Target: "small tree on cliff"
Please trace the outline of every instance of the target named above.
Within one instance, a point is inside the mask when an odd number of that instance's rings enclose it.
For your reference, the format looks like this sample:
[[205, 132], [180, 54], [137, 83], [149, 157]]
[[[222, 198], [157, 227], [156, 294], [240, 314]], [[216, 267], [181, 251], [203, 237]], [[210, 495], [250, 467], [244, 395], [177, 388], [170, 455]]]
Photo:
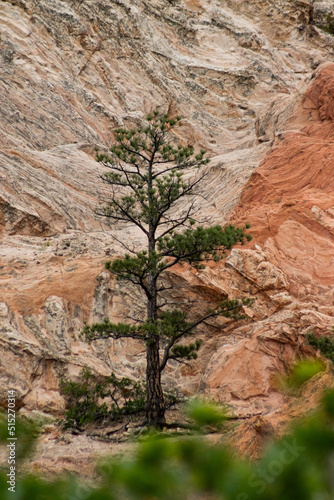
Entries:
[[[182, 261], [199, 268], [209, 259], [218, 260], [224, 256], [224, 251], [237, 243], [250, 238], [242, 229], [229, 225], [223, 229], [219, 226], [204, 228], [196, 223], [194, 216], [196, 212], [195, 203], [197, 186], [206, 174], [202, 173], [189, 180], [184, 179], [183, 172], [187, 169], [197, 169], [207, 164], [209, 160], [204, 158], [205, 150], [195, 155], [193, 148], [173, 144], [171, 130], [181, 124], [180, 117], [174, 119], [157, 111], [147, 117], [147, 123], [142, 127], [131, 129], [120, 128], [116, 130], [116, 144], [111, 147], [111, 154], [97, 154], [97, 160], [111, 170], [101, 176], [111, 187], [110, 201], [97, 212], [115, 221], [128, 222], [140, 229], [146, 239], [146, 249], [106, 263], [106, 268], [120, 280], [130, 282], [141, 288], [145, 295], [147, 308], [145, 320], [134, 324], [112, 323], [107, 319], [102, 323], [86, 326], [84, 333], [88, 339], [105, 338], [130, 338], [141, 340], [146, 346], [146, 416], [148, 425], [162, 426], [165, 421], [165, 409], [164, 396], [161, 384], [161, 374], [170, 359], [182, 362], [196, 358], [200, 343], [196, 341], [188, 343], [183, 340], [193, 335], [196, 327], [209, 318], [219, 315], [239, 319], [242, 303], [224, 299], [214, 310], [208, 310], [204, 317], [189, 322], [185, 310], [173, 308], [161, 300], [163, 293], [166, 289], [161, 280], [166, 271]], [[175, 205], [182, 197], [189, 197], [188, 207], [175, 213]]]

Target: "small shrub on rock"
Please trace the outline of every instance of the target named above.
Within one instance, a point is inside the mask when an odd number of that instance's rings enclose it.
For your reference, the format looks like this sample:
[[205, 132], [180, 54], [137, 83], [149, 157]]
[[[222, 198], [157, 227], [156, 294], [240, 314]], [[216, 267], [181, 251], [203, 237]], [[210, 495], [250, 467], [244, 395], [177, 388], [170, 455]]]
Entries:
[[89, 424], [101, 425], [122, 419], [122, 417], [142, 413], [145, 409], [145, 390], [141, 383], [132, 380], [128, 378], [119, 378], [113, 373], [109, 376], [97, 376], [86, 366], [80, 371], [80, 381], [74, 381], [63, 379], [60, 384], [61, 390], [66, 399], [66, 404], [67, 408], [63, 424], [63, 429], [74, 428], [81, 429]]
[[321, 28], [325, 31], [331, 35], [334, 36], [334, 17], [332, 17], [329, 13], [326, 17], [326, 24]]
[[[325, 336], [321, 337], [317, 337], [314, 333], [309, 333], [311, 334], [307, 334], [306, 339], [307, 337], [308, 344], [317, 349], [319, 349], [322, 355], [334, 362], [334, 335], [331, 337]], [[333, 335], [334, 333], [334, 327], [333, 329]]]

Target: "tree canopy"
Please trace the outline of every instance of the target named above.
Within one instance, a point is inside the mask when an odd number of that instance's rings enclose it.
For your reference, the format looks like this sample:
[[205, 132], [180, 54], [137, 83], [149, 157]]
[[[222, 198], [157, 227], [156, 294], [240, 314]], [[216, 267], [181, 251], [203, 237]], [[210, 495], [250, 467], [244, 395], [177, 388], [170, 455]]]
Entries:
[[[229, 225], [223, 228], [219, 225], [205, 227], [199, 215], [199, 184], [207, 174], [206, 166], [209, 160], [204, 149], [196, 153], [193, 147], [176, 144], [176, 140], [172, 133], [174, 128], [181, 125], [181, 117], [174, 118], [155, 110], [142, 126], [131, 129], [119, 128], [115, 131], [116, 142], [110, 149], [110, 153], [97, 153], [97, 159], [109, 170], [102, 175], [102, 180], [110, 186], [110, 198], [98, 208], [97, 213], [116, 222], [128, 223], [137, 227], [146, 239], [145, 248], [138, 251], [130, 250], [128, 243], [122, 242], [127, 251], [125, 256], [106, 263], [106, 267], [117, 279], [134, 284], [142, 290], [146, 298], [146, 317], [144, 321], [138, 318], [134, 324], [114, 323], [107, 319], [102, 323], [86, 326], [84, 332], [88, 340], [99, 338], [132, 338], [145, 342], [147, 354], [146, 387], [147, 394], [146, 407], [147, 423], [160, 426], [165, 420], [165, 407], [160, 375], [170, 359], [182, 363], [196, 358], [200, 343], [197, 339], [186, 342], [187, 337], [193, 337], [197, 327], [208, 319], [220, 315], [239, 320], [242, 316], [241, 311], [243, 303], [223, 297], [217, 307], [210, 309], [200, 318], [190, 318], [181, 301], [177, 309], [164, 299], [168, 288], [161, 279], [167, 271], [179, 263], [185, 263], [200, 270], [208, 260], [219, 261], [236, 243], [243, 243], [251, 238], [245, 231], [247, 227], [239, 228]], [[185, 197], [188, 202], [182, 205], [178, 202]]]

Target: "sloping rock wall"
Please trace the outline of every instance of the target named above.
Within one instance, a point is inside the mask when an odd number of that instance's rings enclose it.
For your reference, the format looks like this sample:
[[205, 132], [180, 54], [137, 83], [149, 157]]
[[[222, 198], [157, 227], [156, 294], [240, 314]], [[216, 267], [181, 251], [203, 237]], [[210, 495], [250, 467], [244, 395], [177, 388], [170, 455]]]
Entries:
[[[192, 368], [171, 365], [165, 373], [165, 383], [188, 395], [200, 392], [230, 405], [234, 413], [243, 417], [261, 415], [270, 419], [287, 398], [274, 385], [276, 371], [284, 372], [295, 358], [310, 351], [304, 345], [304, 334], [309, 331], [328, 332], [333, 322], [333, 115], [333, 92], [332, 37], [315, 26], [331, 2], [279, 1], [215, 1], [197, 0], [163, 1], [21, 0], [9, 2], [0, 0], [0, 131], [0, 279], [1, 399], [4, 403], [6, 386], [17, 389], [19, 405], [27, 411], [39, 410], [61, 416], [65, 405], [57, 387], [62, 376], [76, 376], [84, 364], [101, 373], [115, 372], [138, 377], [144, 373], [143, 347], [135, 343], [120, 341], [94, 342], [90, 347], [79, 338], [84, 322], [143, 314], [144, 299], [136, 289], [116, 283], [103, 271], [105, 261], [125, 252], [113, 236], [141, 247], [143, 239], [127, 225], [112, 227], [93, 212], [99, 201], [108, 198], [106, 186], [98, 179], [104, 168], [95, 162], [95, 148], [108, 146], [113, 140], [115, 126], [136, 124], [155, 107], [184, 116], [184, 125], [174, 138], [180, 142], [206, 148], [210, 156], [209, 174], [202, 186], [201, 213], [213, 223], [250, 223], [254, 239], [246, 249], [234, 248], [225, 263], [210, 265], [200, 273], [181, 265], [167, 276], [170, 283], [187, 284], [189, 297], [199, 300], [198, 311], [217, 301], [222, 293], [232, 298], [250, 296], [256, 299], [253, 306], [245, 309], [246, 319], [237, 326], [223, 319], [211, 322], [199, 333], [205, 342]], [[182, 300], [179, 291], [170, 292], [175, 301]]]

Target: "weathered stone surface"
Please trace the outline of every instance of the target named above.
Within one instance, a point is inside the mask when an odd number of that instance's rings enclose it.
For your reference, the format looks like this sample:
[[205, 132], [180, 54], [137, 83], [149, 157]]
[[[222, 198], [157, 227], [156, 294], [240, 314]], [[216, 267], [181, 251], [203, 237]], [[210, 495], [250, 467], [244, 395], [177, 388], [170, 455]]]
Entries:
[[333, 38], [316, 27], [331, 6], [330, 2], [283, 0], [225, 1], [187, 0], [177, 2], [128, 0], [106, 1], [17, 0], [0, 2], [0, 182], [0, 280], [1, 403], [5, 404], [7, 387], [17, 389], [18, 405], [28, 412], [37, 411], [59, 416], [64, 410], [64, 402], [58, 391], [61, 376], [77, 376], [85, 363], [100, 374], [115, 373], [137, 377], [144, 376], [144, 346], [122, 340], [86, 344], [78, 337], [85, 323], [109, 316], [114, 322], [144, 315], [144, 298], [138, 290], [115, 282], [104, 270], [104, 262], [126, 252], [113, 236], [140, 248], [144, 239], [128, 225], [112, 226], [93, 212], [100, 201], [108, 198], [108, 190], [98, 177], [105, 169], [94, 161], [96, 146], [103, 148], [113, 142], [115, 126], [136, 124], [155, 107], [186, 117], [175, 138], [183, 143], [206, 148], [212, 158], [199, 200], [202, 215], [213, 223], [250, 223], [254, 239], [246, 248], [233, 249], [225, 263], [213, 264], [199, 272], [178, 265], [165, 281], [186, 287], [169, 293], [174, 302], [196, 299], [195, 314], [218, 302], [222, 295], [237, 298], [249, 296], [256, 299], [252, 307], [245, 307], [245, 320], [237, 325], [223, 317], [210, 322], [198, 333], [205, 340], [198, 359], [191, 368], [171, 363], [164, 376], [165, 384], [186, 394], [203, 393], [229, 405], [236, 415], [253, 417], [245, 431], [241, 449], [252, 452], [251, 440], [259, 446], [268, 430], [280, 428], [278, 410], [289, 399], [278, 391], [273, 379], [276, 372], [284, 372], [292, 361], [306, 351], [303, 342], [305, 332], [328, 333], [333, 323], [334, 275], [333, 257], [334, 201], [333, 169], [334, 67], [331, 63]]
[[[212, 190], [212, 181], [204, 188], [209, 197], [207, 210], [224, 217], [235, 202], [243, 185], [269, 146], [263, 139], [274, 126], [279, 127], [302, 84], [314, 65], [326, 59], [326, 48], [319, 49], [317, 42], [321, 35], [310, 40], [306, 32], [300, 33], [298, 22], [309, 23], [309, 5], [305, 2], [242, 2], [242, 6], [233, 2], [171, 3], [160, 0], [153, 2], [93, 2], [42, 1], [37, 3], [29, 0], [23, 2], [1, 2], [0, 21], [2, 25], [1, 108], [2, 160], [0, 201], [5, 232], [11, 234], [48, 235], [72, 229], [89, 230], [100, 226], [92, 210], [105, 191], [104, 186], [95, 179], [101, 168], [93, 161], [95, 145], [111, 143], [114, 126], [135, 123], [156, 105], [185, 116], [184, 127], [178, 132], [180, 140], [208, 149], [217, 159], [212, 164], [212, 180], [220, 175], [219, 189]], [[288, 31], [289, 40], [282, 46], [282, 36], [274, 33], [278, 30]]]
[[284, 395], [275, 389], [274, 382], [276, 374], [282, 372], [296, 359], [296, 356], [303, 353], [304, 341], [302, 337], [298, 337], [297, 330], [293, 325], [297, 323], [297, 315], [292, 312], [279, 312], [249, 328], [250, 338], [242, 340], [235, 344], [222, 346], [211, 359], [202, 377], [206, 394], [211, 396], [217, 401], [230, 404], [235, 412], [239, 415], [269, 414], [281, 405], [284, 400]]
[[287, 282], [284, 273], [274, 265], [267, 261], [266, 255], [262, 252], [251, 250], [247, 250], [245, 251], [237, 249], [232, 249], [231, 253], [226, 261], [226, 265], [233, 268], [246, 278], [248, 280], [252, 282], [261, 290], [268, 290], [273, 289], [278, 290], [283, 288], [287, 288]]
[[317, 297], [318, 304], [326, 305], [331, 303], [334, 267], [333, 262], [333, 224], [334, 188], [332, 172], [333, 134], [331, 87], [334, 75], [334, 64], [326, 64], [316, 73], [314, 81], [301, 100], [297, 102], [295, 111], [288, 123], [294, 128], [297, 124], [301, 131], [287, 132], [283, 140], [277, 142], [275, 147], [250, 179], [243, 192], [240, 203], [235, 213], [235, 220], [246, 220], [251, 223], [253, 232], [258, 243], [264, 243], [264, 250], [288, 277], [290, 293], [305, 298], [310, 296]]

